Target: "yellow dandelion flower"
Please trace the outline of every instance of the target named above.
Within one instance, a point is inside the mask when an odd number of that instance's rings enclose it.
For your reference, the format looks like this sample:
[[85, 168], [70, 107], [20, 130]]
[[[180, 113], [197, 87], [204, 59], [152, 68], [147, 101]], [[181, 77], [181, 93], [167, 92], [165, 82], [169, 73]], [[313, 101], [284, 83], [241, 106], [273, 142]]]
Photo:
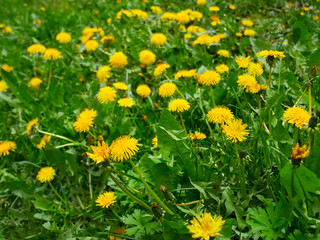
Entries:
[[203, 6], [206, 5], [206, 0], [197, 0], [196, 4], [199, 6]]
[[236, 6], [231, 4], [227, 6], [230, 8], [228, 9], [235, 10], [236, 8]]
[[28, 83], [28, 87], [35, 89], [39, 89], [41, 83], [43, 83], [43, 81], [39, 78], [35, 77], [31, 79]]
[[284, 115], [282, 116], [286, 119], [284, 120], [287, 121], [292, 124], [301, 129], [304, 127], [302, 126], [308, 124], [311, 117], [311, 115], [305, 110], [300, 107], [291, 107], [284, 111]]
[[256, 35], [256, 31], [252, 29], [247, 29], [244, 31], [244, 35], [247, 36], [252, 37]]
[[93, 152], [93, 153], [88, 152], [86, 153], [90, 159], [92, 159], [96, 164], [107, 161], [110, 157], [111, 151], [110, 147], [108, 145], [107, 146], [103, 140], [102, 143], [98, 142], [98, 146], [90, 146]]
[[220, 215], [218, 218], [215, 214], [213, 218], [210, 213], [201, 213], [203, 214], [197, 216], [190, 221], [191, 224], [187, 226], [187, 227], [192, 235], [193, 233], [192, 238], [201, 238], [201, 240], [208, 240], [214, 237], [219, 235], [219, 233], [222, 229], [225, 222]]
[[193, 133], [191, 133], [188, 135], [192, 141], [197, 140], [202, 140], [206, 138], [206, 135], [203, 133], [196, 131]]
[[106, 44], [110, 42], [115, 42], [115, 40], [114, 36], [108, 35], [107, 36], [103, 36], [100, 40], [100, 41], [102, 44]]
[[217, 12], [221, 10], [220, 9], [218, 6], [211, 6], [210, 8], [209, 6], [209, 11]]
[[124, 53], [120, 52], [115, 52], [114, 54], [110, 56], [109, 60], [110, 64], [113, 68], [118, 68], [122, 69], [123, 68], [128, 64], [127, 57]]
[[157, 147], [158, 145], [158, 137], [156, 136], [152, 139], [152, 143], [153, 147]]
[[117, 83], [113, 83], [113, 85], [116, 89], [121, 90], [125, 90], [123, 91], [128, 90], [128, 87], [126, 83], [122, 82], [115, 82]]
[[228, 66], [224, 64], [221, 64], [217, 66], [216, 65], [215, 69], [218, 73], [223, 74], [225, 72], [229, 72], [229, 67]]
[[70, 34], [65, 32], [60, 32], [60, 33], [56, 35], [56, 39], [59, 43], [63, 44], [67, 44], [67, 43], [71, 42], [72, 38]]
[[38, 143], [37, 148], [42, 149], [40, 148], [45, 148], [46, 144], [50, 142], [51, 138], [51, 136], [49, 135], [44, 135], [41, 140], [39, 144]]
[[61, 52], [58, 50], [54, 48], [49, 48], [45, 50], [43, 57], [46, 60], [54, 60], [61, 59], [62, 57]]
[[146, 98], [151, 94], [151, 90], [149, 86], [145, 84], [141, 84], [143, 85], [139, 85], [136, 90], [137, 94], [142, 98]]
[[78, 132], [85, 132], [89, 130], [93, 125], [94, 121], [94, 119], [97, 115], [97, 113], [95, 110], [91, 109], [85, 109], [77, 116], [77, 120], [76, 121], [73, 125], [74, 129]]
[[131, 12], [133, 17], [137, 17], [139, 19], [148, 19], [148, 13], [144, 11], [143, 11], [140, 9], [132, 9]]
[[238, 76], [238, 78], [237, 82], [239, 86], [242, 86], [245, 91], [248, 92], [252, 91], [255, 88], [258, 83], [255, 77], [251, 75], [247, 74], [243, 74], [243, 75]]
[[107, 81], [110, 77], [110, 73], [111, 69], [109, 65], [105, 65], [105, 66], [100, 67], [97, 72], [96, 75], [100, 83], [103, 83]]
[[234, 118], [234, 116], [230, 109], [224, 106], [216, 106], [210, 110], [207, 115], [209, 122], [213, 123], [224, 124], [230, 121]]
[[163, 12], [162, 11], [161, 7], [157, 6], [152, 6], [150, 7], [152, 11], [152, 13], [159, 15]]
[[236, 35], [236, 37], [242, 37], [243, 35], [241, 32], [237, 32]]
[[111, 204], [115, 203], [116, 196], [114, 196], [114, 192], [106, 192], [102, 194], [100, 194], [95, 202], [97, 203], [96, 206], [101, 206], [103, 208], [108, 208]]
[[95, 40], [89, 40], [85, 43], [85, 47], [86, 51], [91, 52], [96, 51], [98, 49], [99, 45], [99, 43]]
[[165, 63], [160, 63], [162, 64], [158, 64], [154, 71], [154, 76], [157, 77], [161, 75], [162, 75], [162, 73], [166, 71], [166, 69], [170, 68], [170, 65]]
[[202, 85], [211, 86], [217, 85], [219, 83], [221, 79], [219, 73], [215, 72], [217, 71], [208, 70], [206, 71], [200, 75], [198, 75], [198, 83]]
[[195, 34], [197, 33], [201, 33], [205, 31], [205, 29], [198, 26], [192, 25], [190, 25], [187, 29], [188, 32], [191, 33]]
[[122, 136], [113, 141], [110, 147], [111, 149], [111, 154], [113, 158], [113, 160], [120, 162], [120, 161], [127, 160], [133, 157], [139, 149], [138, 146], [138, 140], [130, 136], [126, 135], [127, 136]]
[[185, 24], [189, 23], [191, 19], [190, 18], [190, 13], [188, 11], [184, 10], [181, 11], [176, 14], [176, 19], [175, 19], [178, 23], [179, 24]]
[[175, 99], [171, 101], [168, 106], [169, 111], [174, 112], [178, 112], [178, 113], [186, 111], [190, 108], [190, 105], [188, 101], [184, 99]]
[[190, 77], [198, 77], [198, 74], [196, 72], [197, 70], [195, 69], [191, 69], [193, 70], [180, 70], [176, 73], [174, 77], [175, 79], [176, 80], [183, 77], [183, 78]]
[[252, 74], [253, 76], [257, 76], [255, 75], [259, 76], [263, 74], [263, 68], [261, 64], [259, 63], [250, 62], [248, 66], [248, 72]]
[[144, 50], [139, 53], [139, 59], [140, 63], [147, 65], [150, 65], [155, 62], [156, 58], [156, 55], [152, 52], [148, 50]]
[[32, 54], [43, 53], [45, 52], [46, 48], [46, 47], [41, 44], [34, 44], [32, 45], [27, 48], [27, 52]]
[[5, 71], [8, 72], [14, 71], [12, 70], [15, 69], [7, 64], [4, 64], [4, 66], [3, 64], [1, 68]]
[[307, 148], [306, 144], [305, 146], [304, 144], [301, 148], [299, 145], [300, 144], [296, 144], [292, 149], [291, 158], [294, 160], [300, 160], [305, 158], [309, 156], [310, 152], [310, 148]]
[[223, 133], [224, 133], [229, 137], [226, 139], [232, 140], [232, 142], [243, 141], [246, 139], [246, 135], [250, 134], [249, 133], [249, 130], [246, 130], [247, 124], [242, 124], [242, 120], [240, 119], [231, 119], [230, 121], [225, 124], [222, 124]]
[[116, 90], [111, 87], [107, 86], [104, 87], [99, 90], [98, 95], [97, 97], [99, 102], [102, 103], [106, 103], [115, 101], [116, 95]]
[[172, 12], [166, 12], [159, 18], [161, 19], [168, 22], [172, 22], [172, 21], [176, 20], [176, 14]]
[[192, 34], [190, 33], [188, 33], [184, 35], [184, 40], [187, 41], [192, 37]]
[[150, 42], [155, 45], [157, 46], [161, 46], [167, 43], [167, 37], [162, 33], [155, 33], [155, 35], [154, 33], [150, 39]]
[[132, 107], [135, 103], [133, 99], [129, 98], [125, 97], [127, 98], [123, 98], [117, 101], [117, 103], [120, 105], [118, 106], [127, 107]]
[[49, 166], [41, 168], [37, 175], [37, 179], [42, 183], [47, 182], [49, 182], [53, 180], [55, 175], [56, 175], [55, 170], [51, 167], [47, 167]]
[[93, 37], [94, 33], [93, 32], [89, 32], [81, 37], [81, 43], [84, 44], [87, 42]]
[[217, 53], [219, 55], [227, 58], [230, 57], [230, 52], [228, 50], [220, 49], [222, 50], [218, 50]]
[[239, 58], [240, 57], [236, 57], [236, 61], [235, 59], [236, 62], [239, 66], [239, 68], [246, 68], [248, 67], [250, 62], [251, 62], [251, 58], [250, 56], [246, 57], [243, 54], [243, 56]]
[[272, 50], [264, 50], [258, 53], [257, 54], [258, 57], [269, 58], [267, 57], [278, 58], [283, 58], [285, 57], [284, 52]]
[[27, 135], [31, 135], [33, 127], [36, 126], [38, 126], [39, 125], [38, 120], [38, 118], [34, 119], [28, 122], [28, 125], [27, 123], [26, 129]]
[[7, 27], [4, 27], [1, 31], [5, 34], [11, 33], [12, 32], [12, 28], [9, 26], [5, 26]]
[[16, 147], [16, 144], [14, 142], [10, 141], [6, 141], [4, 142], [0, 141], [0, 156], [4, 156], [9, 155], [10, 152], [8, 151], [15, 151]]
[[0, 81], [0, 92], [7, 92], [8, 88], [9, 88], [6, 82], [4, 81]]
[[243, 21], [242, 19], [242, 25], [249, 27], [250, 27], [254, 25], [253, 21], [252, 21], [248, 19], [244, 19]]
[[173, 95], [177, 88], [177, 87], [174, 83], [170, 82], [166, 82], [162, 84], [161, 84], [159, 88], [159, 96], [164, 97], [169, 97]]

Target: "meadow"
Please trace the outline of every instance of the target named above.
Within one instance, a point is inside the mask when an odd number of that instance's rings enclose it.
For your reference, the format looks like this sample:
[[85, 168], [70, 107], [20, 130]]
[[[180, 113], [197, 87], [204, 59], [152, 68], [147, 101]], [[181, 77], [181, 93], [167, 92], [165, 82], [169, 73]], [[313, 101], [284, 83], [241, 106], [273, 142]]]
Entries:
[[0, 8], [0, 183], [0, 239], [46, 239], [89, 240], [100, 239], [173, 240], [282, 239], [297, 240], [320, 239], [320, 83], [319, 79], [320, 55], [320, 1], [208, 0], [101, 0], [65, 1], [9, 0]]

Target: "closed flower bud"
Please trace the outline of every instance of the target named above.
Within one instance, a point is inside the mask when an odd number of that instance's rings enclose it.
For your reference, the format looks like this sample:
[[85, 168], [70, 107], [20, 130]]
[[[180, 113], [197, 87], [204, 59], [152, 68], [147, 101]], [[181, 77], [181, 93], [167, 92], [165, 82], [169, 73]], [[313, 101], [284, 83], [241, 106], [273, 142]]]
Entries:
[[309, 119], [309, 123], [308, 123], [310, 128], [313, 129], [317, 126], [318, 120], [318, 119], [316, 115], [314, 115]]
[[247, 151], [245, 150], [241, 150], [239, 153], [239, 157], [240, 159], [244, 159], [247, 155]]
[[171, 190], [168, 190], [165, 186], [162, 185], [161, 184], [160, 189], [164, 195], [164, 196], [166, 200], [166, 201], [170, 202], [174, 202], [176, 199], [174, 195], [169, 191]]
[[155, 217], [155, 218], [160, 219], [163, 215], [163, 210], [159, 207], [158, 203], [154, 202], [151, 207], [153, 213]]

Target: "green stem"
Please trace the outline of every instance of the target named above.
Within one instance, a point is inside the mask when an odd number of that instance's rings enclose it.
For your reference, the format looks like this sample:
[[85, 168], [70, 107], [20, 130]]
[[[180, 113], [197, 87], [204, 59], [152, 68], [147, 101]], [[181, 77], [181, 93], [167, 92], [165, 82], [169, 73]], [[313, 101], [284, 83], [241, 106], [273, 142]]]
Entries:
[[121, 185], [114, 177], [109, 171], [107, 168], [106, 170], [110, 176], [117, 186], [121, 189], [130, 197], [136, 201], [141, 205], [147, 209], [151, 211], [151, 207], [149, 206], [145, 203], [135, 196]]
[[294, 195], [294, 175], [296, 168], [295, 166], [292, 167], [291, 178], [291, 194], [290, 199], [292, 199]]
[[184, 123], [182, 116], [182, 115], [181, 111], [179, 114], [181, 125], [186, 134], [187, 134], [187, 133]]
[[171, 215], [175, 215], [174, 214], [162, 201], [158, 196], [151, 188], [147, 182], [145, 180], [136, 166], [132, 161], [131, 157], [129, 160], [129, 161], [139, 178], [143, 183], [149, 192], [153, 197], [164, 209], [167, 212]]
[[203, 115], [203, 119], [204, 118], [206, 123], [208, 127], [210, 132], [210, 136], [214, 135], [213, 134], [213, 132], [209, 123], [208, 120], [207, 116], [204, 111], [202, 103], [202, 92], [200, 87], [199, 90], [199, 96], [200, 98], [199, 105]]
[[281, 73], [282, 59], [280, 59], [279, 68], [278, 84], [278, 93], [280, 93], [281, 79]]
[[210, 88], [210, 92], [212, 100], [213, 106], [215, 107], [216, 106], [213, 93], [213, 89], [211, 85]]
[[238, 161], [240, 171], [239, 173], [240, 177], [239, 177], [240, 179], [241, 193], [244, 199], [247, 195], [246, 191], [245, 178], [245, 172], [244, 165], [242, 159], [240, 159], [238, 150], [237, 141], [235, 144], [235, 149]]
[[48, 182], [50, 186], [54, 192], [63, 203], [68, 206], [67, 202], [66, 202], [56, 190], [51, 183], [52, 182]]
[[298, 129], [296, 126], [294, 132], [293, 145], [295, 146], [297, 144], [298, 138]]
[[271, 83], [271, 79], [272, 67], [270, 66], [269, 72], [268, 83], [268, 87], [270, 87]]
[[5, 158], [3, 164], [0, 166], [0, 170], [4, 167], [7, 161], [7, 158]]
[[121, 218], [112, 206], [111, 209], [111, 210], [116, 217], [120, 220], [121, 220]]
[[84, 144], [80, 143], [69, 143], [67, 144], [61, 145], [54, 147], [57, 149], [69, 146], [84, 146], [89, 149], [90, 149], [90, 147]]
[[48, 81], [48, 87], [47, 88], [49, 89], [51, 81], [52, 75], [52, 71], [53, 61], [51, 61], [49, 70]]
[[63, 136], [47, 132], [41, 130], [37, 128], [36, 130], [41, 133], [55, 137], [66, 140], [67, 141], [74, 143], [76, 143], [76, 142], [70, 139]]
[[309, 112], [311, 115], [312, 111], [312, 103], [311, 96], [311, 92], [312, 88], [310, 83], [309, 88]]

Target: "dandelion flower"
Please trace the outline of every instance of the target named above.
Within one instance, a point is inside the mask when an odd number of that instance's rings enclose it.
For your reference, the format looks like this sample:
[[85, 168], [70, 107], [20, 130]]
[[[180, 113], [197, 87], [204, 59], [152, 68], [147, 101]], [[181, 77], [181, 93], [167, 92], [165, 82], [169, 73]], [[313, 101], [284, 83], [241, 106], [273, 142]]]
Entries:
[[218, 6], [211, 6], [210, 8], [209, 6], [209, 11], [217, 12], [221, 10], [220, 9]]
[[115, 42], [115, 38], [113, 36], [109, 35], [105, 36], [103, 36], [100, 40], [100, 41], [102, 44], [106, 44], [110, 42]]
[[46, 144], [50, 142], [51, 138], [51, 136], [49, 135], [44, 135], [41, 140], [39, 144], [38, 143], [37, 148], [42, 149], [40, 148], [45, 148]]
[[150, 7], [152, 11], [152, 13], [159, 15], [163, 12], [162, 11], [161, 7], [157, 6], [152, 6]]
[[152, 139], [152, 143], [153, 147], [157, 147], [158, 145], [158, 137], [156, 136]]
[[8, 72], [14, 71], [12, 70], [15, 69], [7, 64], [4, 64], [4, 66], [3, 64], [1, 68], [5, 71]]
[[27, 52], [32, 54], [43, 53], [46, 51], [46, 47], [41, 44], [34, 44], [32, 45], [27, 48]]
[[4, 27], [1, 31], [5, 34], [11, 33], [12, 32], [12, 28], [9, 26], [5, 26], [7, 27]]
[[0, 92], [7, 92], [8, 88], [9, 88], [6, 82], [4, 81], [0, 81]]
[[96, 51], [98, 49], [99, 45], [99, 43], [95, 40], [89, 40], [85, 43], [85, 47], [86, 51], [91, 52]]
[[249, 27], [253, 26], [254, 23], [252, 23], [254, 22], [248, 19], [244, 19], [243, 21], [242, 19], [242, 25]]
[[113, 84], [114, 87], [119, 90], [125, 90], [123, 91], [128, 90], [128, 87], [126, 83], [122, 82], [117, 82]]
[[307, 145], [303, 145], [301, 148], [297, 143], [292, 149], [291, 157], [293, 165], [294, 164], [299, 165], [301, 160], [308, 157], [310, 153], [310, 148], [307, 148]]
[[238, 32], [234, 35], [236, 35], [236, 37], [242, 37], [244, 35], [240, 32]]
[[96, 206], [101, 206], [103, 208], [108, 208], [111, 204], [115, 203], [116, 196], [114, 196], [114, 192], [106, 192], [102, 194], [100, 194], [95, 202], [97, 203]]
[[28, 122], [28, 125], [27, 123], [26, 129], [27, 135], [31, 135], [33, 127], [36, 126], [38, 126], [39, 125], [38, 120], [38, 118], [34, 119]]
[[227, 58], [230, 57], [230, 52], [227, 50], [221, 49], [217, 51], [218, 56], [219, 55]]
[[201, 240], [208, 240], [214, 237], [219, 235], [219, 233], [222, 229], [223, 226], [225, 222], [222, 218], [221, 216], [216, 217], [218, 216], [211, 217], [213, 216], [209, 213], [202, 213], [202, 214], [194, 218], [190, 221], [191, 224], [187, 226], [187, 227], [192, 235], [193, 233], [192, 238], [201, 238]]
[[212, 86], [217, 85], [220, 81], [220, 75], [215, 71], [209, 70], [205, 71], [205, 72], [198, 76], [198, 83], [204, 85], [208, 86]]
[[253, 37], [255, 34], [256, 36], [256, 31], [252, 29], [247, 29], [244, 31], [244, 35], [246, 36]]
[[202, 140], [206, 138], [206, 135], [203, 133], [196, 131], [193, 133], [191, 133], [188, 135], [192, 141], [197, 140]]
[[97, 113], [95, 110], [91, 109], [85, 109], [77, 116], [77, 120], [76, 121], [73, 125], [74, 129], [78, 132], [85, 132], [89, 130], [93, 125], [94, 121], [94, 119], [97, 115]]
[[109, 65], [105, 65], [105, 66], [100, 67], [97, 72], [96, 75], [100, 83], [103, 83], [107, 81], [110, 77], [110, 73], [111, 69]]
[[151, 43], [157, 46], [161, 46], [167, 43], [167, 37], [162, 33], [156, 33], [154, 34], [153, 34], [150, 40]]
[[164, 82], [166, 83], [161, 84], [159, 88], [159, 95], [162, 97], [169, 97], [173, 95], [177, 88], [177, 87], [174, 83], [170, 82]]
[[193, 70], [180, 70], [176, 73], [174, 77], [175, 79], [176, 80], [183, 77], [185, 78], [188, 77], [198, 77], [198, 74], [196, 72], [197, 70], [195, 69], [191, 69]]
[[248, 74], [244, 74], [239, 76], [237, 81], [238, 85], [243, 87], [243, 89], [247, 92], [254, 92], [254, 90], [257, 84], [258, 84], [256, 78], [253, 76]]
[[222, 124], [226, 123], [230, 121], [234, 118], [234, 116], [230, 109], [224, 106], [216, 106], [209, 111], [207, 115], [209, 122], [214, 123]]
[[11, 141], [7, 141], [3, 142], [0, 141], [0, 156], [4, 156], [9, 155], [10, 152], [8, 151], [15, 151], [16, 147], [16, 144], [15, 143]]
[[230, 8], [228, 9], [235, 10], [236, 8], [236, 6], [231, 4], [227, 6]]
[[118, 102], [119, 106], [126, 107], [132, 107], [134, 104], [134, 100], [130, 98], [123, 98], [119, 100], [118, 100], [117, 104]]
[[137, 145], [138, 145], [138, 140], [130, 136], [126, 135], [127, 136], [122, 136], [113, 141], [110, 147], [111, 149], [111, 154], [113, 158], [113, 160], [120, 162], [120, 161], [127, 160], [134, 156], [139, 149]]
[[103, 140], [102, 143], [98, 142], [98, 146], [90, 146], [93, 152], [94, 153], [87, 152], [88, 157], [93, 160], [96, 164], [107, 161], [110, 157], [111, 151], [110, 147], [108, 145], [107, 146]]
[[217, 66], [216, 65], [215, 69], [218, 73], [223, 74], [225, 72], [229, 72], [229, 67], [228, 66], [224, 64], [221, 64]]
[[54, 60], [61, 59], [62, 57], [61, 52], [58, 50], [54, 48], [49, 48], [45, 50], [43, 57], [46, 60]]
[[118, 68], [122, 69], [123, 68], [128, 64], [127, 57], [124, 53], [120, 52], [115, 52], [114, 54], [110, 56], [109, 60], [110, 64], [113, 68]]
[[144, 50], [139, 53], [139, 59], [140, 63], [147, 65], [150, 65], [155, 62], [156, 58], [156, 55], [152, 52], [148, 50]]
[[197, 3], [195, 3], [199, 6], [203, 6], [206, 5], [206, 0], [197, 0]]
[[190, 108], [190, 106], [189, 102], [184, 99], [175, 99], [171, 101], [168, 106], [169, 111], [174, 112], [178, 112], [178, 113], [186, 111]]
[[272, 50], [264, 50], [258, 53], [257, 54], [258, 57], [269, 58], [267, 57], [279, 58], [283, 58], [285, 57], [284, 52]]
[[51, 167], [47, 167], [49, 166], [41, 168], [37, 175], [37, 179], [42, 183], [47, 182], [49, 182], [53, 180], [55, 175], [56, 175], [55, 170]]
[[161, 19], [168, 22], [172, 22], [173, 21], [177, 19], [175, 18], [177, 18], [175, 13], [171, 12], [166, 12], [159, 18]]
[[239, 68], [247, 68], [250, 62], [251, 62], [251, 58], [249, 55], [248, 57], [242, 56], [243, 57], [238, 58], [240, 57], [236, 57], [236, 61], [235, 59], [236, 62], [239, 66]]
[[106, 103], [115, 101], [116, 95], [116, 90], [111, 87], [107, 86], [104, 87], [99, 90], [98, 95], [97, 97], [99, 102], [102, 103]]
[[146, 98], [151, 94], [151, 90], [149, 86], [145, 84], [141, 84], [143, 85], [139, 85], [136, 90], [137, 94], [142, 98]]
[[310, 120], [311, 116], [308, 112], [300, 107], [291, 107], [284, 111], [284, 115], [282, 116], [286, 119], [284, 120], [287, 121], [292, 124], [301, 129], [303, 128], [303, 125], [308, 124], [309, 120]]
[[43, 81], [39, 78], [35, 77], [31, 79], [28, 83], [28, 87], [35, 89], [39, 89], [41, 83], [43, 83]]
[[262, 75], [263, 71], [263, 68], [261, 64], [259, 63], [250, 62], [248, 66], [248, 72], [252, 74], [253, 76], [257, 76], [255, 75], [259, 76]]
[[67, 43], [71, 42], [72, 38], [70, 34], [65, 32], [60, 32], [60, 33], [56, 35], [56, 39], [59, 43], [64, 44], [69, 44]]
[[170, 65], [165, 63], [160, 63], [162, 64], [158, 64], [154, 71], [154, 76], [157, 77], [161, 75], [162, 75], [162, 73], [166, 71], [166, 69], [170, 68]]
[[227, 124], [222, 124], [223, 133], [224, 133], [229, 137], [226, 139], [232, 140], [232, 142], [243, 141], [246, 139], [246, 135], [250, 134], [248, 130], [246, 130], [247, 124], [242, 124], [242, 120], [240, 119], [232, 119], [232, 120], [226, 123]]

